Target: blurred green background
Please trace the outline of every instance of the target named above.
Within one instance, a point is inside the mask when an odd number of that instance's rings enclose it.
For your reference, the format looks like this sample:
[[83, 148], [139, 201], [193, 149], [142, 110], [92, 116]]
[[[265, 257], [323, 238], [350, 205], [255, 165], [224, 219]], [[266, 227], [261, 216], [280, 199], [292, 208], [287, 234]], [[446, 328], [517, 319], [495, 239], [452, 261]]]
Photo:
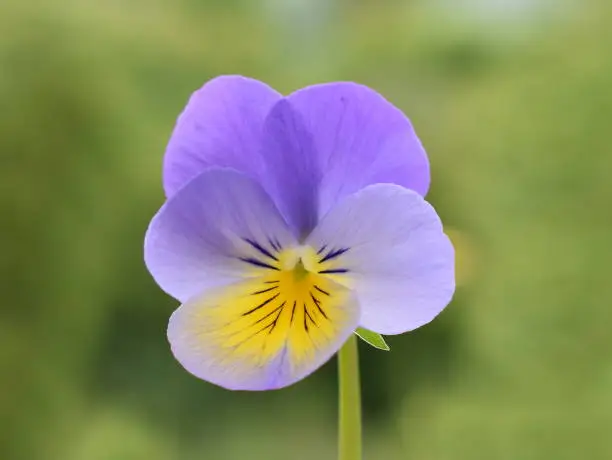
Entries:
[[461, 285], [452, 304], [435, 322], [413, 333], [389, 338], [391, 354], [362, 347], [366, 459], [473, 460], [612, 459], [612, 148], [612, 13], [609, 1], [431, 1], [271, 0], [267, 1], [129, 0], [9, 0], [0, 4], [0, 183], [2, 299], [0, 330], [0, 460], [334, 459], [336, 446], [336, 365], [334, 360], [308, 379], [280, 392], [232, 393], [193, 378], [172, 359], [165, 337], [166, 321], [177, 304], [159, 291], [142, 262], [143, 235], [149, 220], [163, 201], [160, 175], [163, 150], [175, 120], [192, 91], [217, 74], [238, 73], [260, 78], [285, 93], [318, 81], [355, 80], [375, 88], [408, 113], [431, 157], [433, 180], [430, 196], [457, 243]]

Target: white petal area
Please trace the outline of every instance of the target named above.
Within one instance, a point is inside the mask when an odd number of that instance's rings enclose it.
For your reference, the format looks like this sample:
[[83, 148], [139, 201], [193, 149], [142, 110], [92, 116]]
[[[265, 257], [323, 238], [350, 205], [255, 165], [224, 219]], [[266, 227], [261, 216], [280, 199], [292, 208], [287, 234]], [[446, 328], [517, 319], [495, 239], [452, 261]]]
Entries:
[[455, 288], [454, 265], [454, 248], [444, 233], [438, 214], [418, 193], [393, 184], [377, 184], [368, 187], [346, 198], [327, 214], [308, 238], [306, 244], [314, 248], [326, 248], [324, 254], [336, 251], [339, 255], [321, 265], [334, 280], [351, 288], [356, 292], [362, 311], [361, 326], [376, 332], [389, 335], [402, 333], [419, 327], [429, 322], [445, 308], [452, 298]]
[[208, 290], [179, 307], [171, 317], [168, 328], [168, 338], [174, 355], [185, 369], [199, 378], [231, 390], [270, 390], [288, 386], [309, 375], [332, 357], [357, 327], [360, 316], [359, 306], [353, 292], [346, 288], [314, 274], [311, 281], [328, 294], [317, 291], [317, 304], [310, 296], [312, 284], [307, 278], [294, 283], [293, 273], [286, 273], [278, 280], [266, 278], [252, 278], [227, 286]]
[[173, 195], [162, 207], [152, 220], [145, 236], [145, 262], [152, 275], [162, 289], [175, 298], [183, 302], [213, 286], [224, 285], [245, 277], [257, 276], [278, 270], [275, 259], [282, 248], [294, 246], [295, 241], [284, 220], [268, 195], [257, 182], [239, 172], [227, 169], [212, 169], [202, 173]]

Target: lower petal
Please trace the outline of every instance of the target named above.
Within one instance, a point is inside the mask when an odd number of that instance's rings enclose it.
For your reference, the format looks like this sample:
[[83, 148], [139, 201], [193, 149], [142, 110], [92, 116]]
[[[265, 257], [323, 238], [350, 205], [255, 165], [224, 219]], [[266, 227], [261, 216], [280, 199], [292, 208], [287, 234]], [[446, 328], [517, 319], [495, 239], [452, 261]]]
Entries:
[[443, 310], [452, 298], [455, 286], [454, 267], [454, 250], [434, 209], [416, 192], [391, 184], [376, 184], [346, 198], [328, 213], [309, 237], [306, 244], [314, 248], [321, 248], [319, 263], [321, 267], [319, 271], [335, 281], [355, 290], [362, 310], [361, 326], [382, 334], [399, 334], [419, 327], [429, 322]]
[[224, 287], [209, 290], [182, 305], [171, 317], [168, 329], [168, 337], [175, 357], [190, 373], [202, 379], [232, 390], [266, 390], [284, 387], [304, 378], [323, 364], [339, 349], [357, 326], [360, 312], [356, 299], [350, 290], [322, 276], [305, 272], [283, 271], [267, 277], [253, 278]]

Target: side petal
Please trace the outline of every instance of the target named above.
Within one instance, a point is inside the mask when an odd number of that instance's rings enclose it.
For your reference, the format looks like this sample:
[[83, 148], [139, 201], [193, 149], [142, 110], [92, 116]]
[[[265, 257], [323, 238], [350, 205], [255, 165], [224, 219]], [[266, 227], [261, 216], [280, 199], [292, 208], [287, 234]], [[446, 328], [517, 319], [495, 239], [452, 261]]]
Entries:
[[419, 327], [429, 322], [443, 310], [452, 298], [455, 286], [454, 269], [454, 250], [434, 209], [415, 192], [393, 184], [376, 184], [346, 198], [329, 212], [305, 243], [314, 248], [323, 248], [319, 272], [355, 290], [362, 309], [361, 326], [382, 334], [399, 334]]
[[337, 351], [356, 328], [359, 317], [359, 308], [354, 296], [348, 289], [322, 277], [316, 281], [318, 287], [329, 295], [320, 295], [316, 302], [310, 298], [310, 291], [301, 289], [291, 272], [281, 275], [253, 278], [224, 287], [209, 290], [182, 305], [171, 317], [168, 329], [168, 337], [174, 356], [188, 371], [199, 378], [232, 390], [265, 390], [281, 388], [302, 379], [322, 365]]
[[163, 178], [166, 195], [170, 197], [191, 179], [210, 167], [229, 167], [245, 173], [256, 175], [261, 167], [259, 152], [262, 124], [270, 109], [282, 96], [270, 87], [256, 80], [239, 76], [221, 76], [211, 80], [193, 94], [178, 120], [167, 147], [164, 162]]
[[322, 216], [340, 199], [359, 190], [365, 186], [377, 183], [393, 183], [415, 191], [425, 197], [430, 181], [428, 158], [409, 120], [401, 111], [372, 89], [355, 83], [340, 82], [312, 86], [299, 90], [286, 98], [304, 124], [304, 129], [312, 135], [313, 146], [322, 175], [319, 194], [319, 210]]
[[202, 173], [181, 189], [166, 202], [152, 220], [146, 234], [144, 251], [146, 265], [161, 288], [177, 299], [185, 301], [207, 288], [229, 283], [241, 278], [279, 271], [279, 254], [283, 248], [294, 246], [295, 241], [283, 219], [267, 194], [255, 181], [236, 171], [224, 169], [213, 169]]

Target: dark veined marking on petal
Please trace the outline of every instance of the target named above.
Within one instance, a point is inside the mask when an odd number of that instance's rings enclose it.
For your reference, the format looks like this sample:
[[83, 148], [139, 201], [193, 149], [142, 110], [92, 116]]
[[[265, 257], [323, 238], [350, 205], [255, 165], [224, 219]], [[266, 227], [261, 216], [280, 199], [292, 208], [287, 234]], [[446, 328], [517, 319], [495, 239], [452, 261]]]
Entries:
[[275, 251], [280, 252], [282, 249], [282, 247], [278, 239], [274, 238], [268, 238], [268, 241]]
[[347, 252], [351, 248], [339, 248], [341, 249], [337, 249], [329, 251], [324, 257], [319, 260], [319, 263], [323, 263], [338, 257]]
[[265, 284], [270, 284], [279, 283], [279, 280], [270, 280], [268, 281], [264, 281]]
[[330, 296], [330, 293], [324, 290], [318, 286], [316, 285], [314, 285], [314, 288], [321, 293], [325, 295]]
[[270, 287], [266, 289], [259, 290], [252, 293], [251, 295], [257, 295], [271, 291], [278, 288], [278, 285], [277, 285]]
[[304, 327], [307, 332], [309, 331], [307, 319], [311, 319], [310, 320], [315, 327], [319, 327], [315, 321], [310, 314], [307, 307], [306, 303], [304, 303], [303, 306], [305, 316], [304, 317]]
[[350, 272], [348, 271], [350, 270], [341, 268], [339, 269], [332, 269], [324, 270], [317, 272], [320, 274], [340, 274]]
[[[264, 326], [263, 326], [256, 331], [252, 333], [238, 343], [232, 346], [231, 348], [235, 350], [236, 349], [243, 344], [267, 329], [271, 326], [271, 323], [269, 323]], [[240, 331], [236, 331], [230, 336], [234, 336], [240, 333]], [[267, 315], [265, 317], [269, 317], [276, 309], [274, 311]], [[259, 323], [259, 321], [256, 322], [252, 324], [255, 325]]]
[[290, 322], [290, 325], [292, 325], [294, 317], [296, 306], [296, 302], [294, 299], [292, 310]]
[[242, 239], [262, 254], [278, 262], [278, 258], [275, 256], [269, 251], [261, 245], [255, 241], [248, 238], [244, 238]]
[[250, 335], [244, 339], [242, 340], [237, 344], [232, 347], [235, 350], [240, 346], [250, 340], [270, 327], [272, 323], [269, 323]]
[[280, 310], [285, 306], [286, 302], [287, 301], [283, 301], [280, 305], [270, 312], [263, 317], [256, 321], [253, 325], [257, 324], [263, 321], [267, 318], [269, 317]]
[[323, 245], [317, 252], [316, 254], [319, 255], [324, 252], [327, 247], [327, 245]]
[[249, 264], [263, 268], [271, 269], [274, 270], [279, 271], [279, 268], [261, 261], [257, 259], [249, 257], [247, 258], [242, 258], [242, 257], [238, 259]]
[[271, 302], [275, 299], [280, 295], [280, 293], [276, 293], [275, 295], [269, 298], [262, 303], [248, 311], [242, 314], [242, 316], [246, 316], [262, 308]]
[[311, 291], [310, 294], [310, 295], [314, 303], [319, 311], [323, 316], [326, 319], [328, 319], [328, 317], [324, 311], [321, 307], [321, 303], [320, 300], [317, 299]]
[[304, 322], [304, 328], [307, 333], [309, 331], [309, 327], [307, 321], [307, 315], [306, 311], [307, 311], [305, 302], [303, 305], [304, 315], [304, 319], [303, 324]]
[[[276, 312], [278, 312], [276, 317], [273, 321], [262, 327], [232, 347], [234, 350], [240, 346], [253, 338], [259, 334], [265, 331], [270, 327], [269, 335], [276, 325], [276, 324], [284, 306], [285, 306], [286, 302], [283, 303], [260, 319], [253, 324], [253, 326], [263, 321], [271, 316]], [[241, 333], [238, 330], [234, 335]]]
[[269, 329], [268, 334], [269, 335], [272, 333], [276, 326], [278, 322], [279, 318], [282, 313], [282, 308], [285, 304], [287, 302], [283, 302], [278, 312], [278, 313], [272, 323], [271, 322], [272, 327]]

